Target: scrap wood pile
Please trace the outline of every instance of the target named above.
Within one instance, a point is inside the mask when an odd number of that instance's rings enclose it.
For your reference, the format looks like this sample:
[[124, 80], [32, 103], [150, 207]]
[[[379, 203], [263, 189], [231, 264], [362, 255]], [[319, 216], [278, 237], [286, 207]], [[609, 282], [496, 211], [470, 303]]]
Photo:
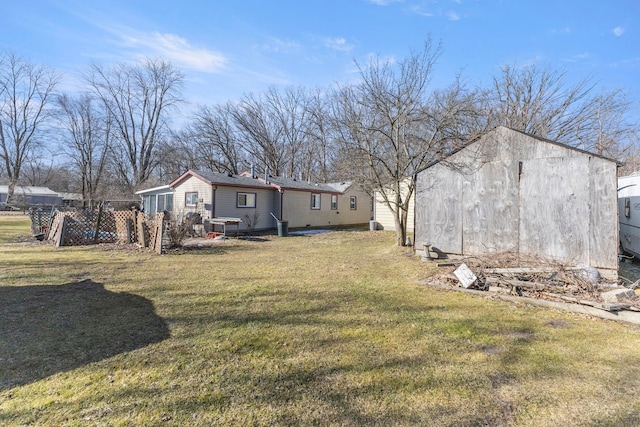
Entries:
[[640, 283], [637, 282], [622, 286], [603, 279], [597, 269], [586, 265], [568, 266], [555, 262], [530, 256], [526, 257], [509, 254], [495, 254], [490, 256], [472, 256], [446, 262], [437, 263], [441, 270], [423, 283], [466, 288], [545, 300], [585, 305], [612, 312], [626, 310], [640, 312], [640, 299], [633, 290], [640, 287]]

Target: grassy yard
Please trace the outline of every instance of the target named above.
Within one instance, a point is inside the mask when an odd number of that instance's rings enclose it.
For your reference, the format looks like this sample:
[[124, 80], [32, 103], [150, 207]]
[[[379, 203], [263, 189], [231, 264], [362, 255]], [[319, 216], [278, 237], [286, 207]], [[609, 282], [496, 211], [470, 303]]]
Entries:
[[[627, 426], [640, 425], [640, 328], [632, 326], [421, 286], [415, 282], [438, 268], [393, 246], [394, 236], [385, 232], [343, 231], [317, 235], [281, 238], [267, 236], [261, 241], [230, 240], [218, 246], [157, 256], [137, 250], [115, 250], [111, 247], [56, 248], [45, 244], [0, 244], [0, 425], [73, 426], [208, 426], [215, 425], [430, 426]], [[0, 217], [0, 235], [4, 240], [6, 219]]]
[[5, 243], [13, 242], [31, 237], [30, 224], [30, 219], [28, 215], [0, 215], [0, 244]]

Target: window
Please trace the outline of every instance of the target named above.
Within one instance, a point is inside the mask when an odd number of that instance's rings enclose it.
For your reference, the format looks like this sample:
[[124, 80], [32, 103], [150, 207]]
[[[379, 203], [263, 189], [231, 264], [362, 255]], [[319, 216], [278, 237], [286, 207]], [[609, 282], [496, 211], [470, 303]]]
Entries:
[[357, 209], [357, 205], [356, 196], [350, 196], [350, 208], [351, 210], [355, 210]]
[[334, 194], [332, 194], [331, 197], [331, 209], [333, 210], [337, 210], [338, 206], [338, 196]]
[[173, 210], [173, 194], [168, 194], [166, 195], [165, 204], [165, 210], [169, 212], [172, 212]]
[[318, 210], [319, 210], [321, 206], [320, 201], [321, 203], [321, 195], [319, 194], [311, 194], [311, 209]]
[[144, 195], [143, 198], [143, 211], [147, 213], [155, 213], [155, 208], [156, 196], [154, 195], [155, 196]]
[[255, 208], [256, 206], [256, 194], [252, 193], [238, 192], [237, 195], [237, 207], [240, 208]]
[[165, 195], [158, 195], [157, 198], [157, 211], [160, 212], [164, 211], [165, 209]]
[[195, 207], [197, 204], [197, 192], [189, 192], [185, 194], [185, 206], [190, 207]]

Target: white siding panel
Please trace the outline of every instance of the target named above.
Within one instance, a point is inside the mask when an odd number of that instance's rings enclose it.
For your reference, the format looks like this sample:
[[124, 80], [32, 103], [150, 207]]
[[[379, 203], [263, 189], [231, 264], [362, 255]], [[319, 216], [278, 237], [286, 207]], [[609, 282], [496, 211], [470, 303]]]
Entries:
[[[173, 212], [178, 218], [190, 212], [196, 212], [201, 214], [203, 219], [210, 218], [211, 214], [212, 198], [212, 187], [207, 183], [198, 178], [192, 176], [187, 178], [174, 188], [174, 205]], [[197, 192], [198, 204], [194, 207], [190, 207], [186, 206], [186, 194], [191, 192]]]

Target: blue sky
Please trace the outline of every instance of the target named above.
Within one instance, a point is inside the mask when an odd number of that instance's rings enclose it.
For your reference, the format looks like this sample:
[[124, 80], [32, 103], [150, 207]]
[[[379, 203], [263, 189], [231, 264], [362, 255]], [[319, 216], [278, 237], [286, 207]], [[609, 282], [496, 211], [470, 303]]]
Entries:
[[434, 73], [434, 87], [447, 85], [460, 72], [469, 84], [487, 84], [503, 64], [541, 63], [567, 69], [569, 79], [591, 78], [602, 89], [623, 88], [636, 103], [640, 100], [640, 0], [534, 0], [299, 0], [295, 1], [145, 0], [13, 0], [4, 2], [0, 16], [0, 49], [13, 51], [36, 62], [54, 67], [65, 75], [64, 90], [77, 90], [77, 76], [91, 60], [106, 64], [133, 61], [146, 56], [163, 56], [179, 67], [186, 76], [185, 96], [190, 105], [219, 103], [239, 99], [245, 92], [259, 93], [271, 85], [298, 85], [320, 87], [353, 81], [358, 77], [354, 61], [364, 64], [371, 55], [399, 60], [420, 49], [428, 36], [442, 43], [444, 49]]

